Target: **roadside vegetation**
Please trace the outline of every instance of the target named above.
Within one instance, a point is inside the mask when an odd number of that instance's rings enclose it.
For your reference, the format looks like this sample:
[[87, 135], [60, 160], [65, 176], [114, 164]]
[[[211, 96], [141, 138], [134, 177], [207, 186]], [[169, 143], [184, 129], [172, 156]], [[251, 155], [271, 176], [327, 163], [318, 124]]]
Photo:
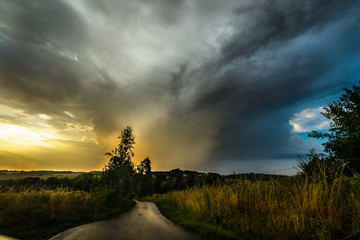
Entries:
[[360, 179], [358, 175], [349, 178], [343, 175], [340, 169], [337, 175], [332, 182], [320, 175], [293, 177], [283, 181], [276, 180], [264, 181], [260, 179], [254, 181], [243, 179], [228, 181], [219, 185], [196, 187], [181, 191], [173, 191], [166, 194], [156, 194], [146, 199], [156, 203], [165, 216], [193, 231], [197, 232], [207, 239], [342, 239], [346, 238], [359, 239], [360, 219]]

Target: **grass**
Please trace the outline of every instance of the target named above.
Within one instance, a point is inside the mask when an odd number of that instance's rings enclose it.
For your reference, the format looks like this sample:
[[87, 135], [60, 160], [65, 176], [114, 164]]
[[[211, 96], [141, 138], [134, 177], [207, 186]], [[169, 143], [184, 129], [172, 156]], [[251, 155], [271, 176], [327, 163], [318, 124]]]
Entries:
[[47, 239], [68, 228], [89, 222], [111, 218], [118, 215], [131, 207], [133, 203], [129, 202], [115, 209], [106, 208], [104, 205], [104, 196], [92, 194], [82, 191], [68, 191], [67, 189], [45, 190], [36, 190], [29, 188], [25, 188], [20, 191], [11, 189], [6, 192], [0, 193], [0, 234], [23, 239]]
[[346, 239], [360, 239], [360, 179], [358, 175], [352, 178], [346, 178], [339, 174], [333, 182], [323, 177], [298, 177], [290, 178], [287, 182], [271, 181], [258, 181], [240, 180], [212, 186], [196, 187], [182, 191], [176, 191], [160, 195], [154, 195], [146, 199], [156, 203], [159, 207], [161, 212], [175, 222], [190, 230], [198, 232], [207, 239]]

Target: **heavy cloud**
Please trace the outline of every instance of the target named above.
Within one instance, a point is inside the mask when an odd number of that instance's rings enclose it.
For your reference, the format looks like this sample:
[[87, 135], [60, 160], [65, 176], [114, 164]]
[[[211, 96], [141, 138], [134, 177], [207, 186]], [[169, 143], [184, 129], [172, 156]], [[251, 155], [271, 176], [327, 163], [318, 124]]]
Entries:
[[[298, 112], [310, 107], [322, 107], [344, 88], [359, 80], [358, 55], [360, 34], [358, 13], [360, 5], [357, 1], [264, 1], [146, 1], [42, 1], [38, 0], [24, 3], [20, 1], [3, 1], [0, 8], [0, 104], [21, 111], [24, 116], [14, 121], [14, 115], [3, 115], [0, 121], [25, 126], [31, 117], [44, 114], [50, 118], [45, 122], [63, 136], [68, 134], [67, 144], [71, 145], [84, 134], [90, 150], [94, 141], [98, 144], [98, 152], [112, 147], [114, 138], [125, 125], [133, 125], [137, 138], [137, 159], [150, 155], [156, 169], [167, 169], [176, 167], [229, 172], [237, 166], [255, 170], [259, 160], [269, 162], [294, 160], [297, 154], [304, 153], [309, 147], [302, 139], [291, 131], [289, 120]], [[83, 162], [90, 161], [88, 168], [94, 168], [101, 155], [93, 155], [91, 162], [88, 155], [81, 158], [78, 153], [76, 161]], [[274, 163], [275, 168], [281, 168], [281, 164]], [[43, 160], [32, 160], [43, 164]]]

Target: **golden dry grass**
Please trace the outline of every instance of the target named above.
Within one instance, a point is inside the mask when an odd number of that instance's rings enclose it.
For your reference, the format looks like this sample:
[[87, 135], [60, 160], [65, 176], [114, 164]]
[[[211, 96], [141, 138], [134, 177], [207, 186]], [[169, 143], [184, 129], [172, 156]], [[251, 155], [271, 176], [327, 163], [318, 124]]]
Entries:
[[21, 191], [15, 191], [11, 188], [8, 192], [0, 193], [0, 225], [5, 224], [12, 218], [16, 217], [18, 222], [25, 218], [29, 221], [35, 220], [40, 217], [49, 216], [55, 216], [59, 213], [73, 215], [76, 213], [92, 210], [93, 206], [88, 204], [89, 194], [82, 191], [66, 191], [66, 189], [48, 190], [41, 190], [39, 191], [30, 189]]
[[132, 205], [121, 205], [117, 208], [108, 208], [105, 203], [106, 196], [98, 193], [89, 193], [82, 191], [77, 191], [60, 188], [54, 190], [38, 189], [35, 187], [24, 187], [20, 189], [11, 188], [0, 193], [0, 234], [3, 234], [23, 239], [47, 239], [53, 235], [68, 228], [85, 223], [114, 217], [127, 209]]
[[154, 195], [153, 199], [172, 201], [181, 210], [204, 216], [214, 224], [219, 224], [231, 229], [251, 232], [263, 239], [291, 239], [295, 238], [330, 239], [335, 239], [340, 236], [353, 237], [357, 234], [359, 227], [359, 209], [354, 209], [349, 200], [351, 187], [348, 180], [340, 175], [332, 182], [323, 177], [303, 178], [296, 178], [284, 183], [276, 181], [259, 181], [239, 180], [231, 183], [212, 186], [195, 187], [184, 191], [177, 191], [162, 195]]

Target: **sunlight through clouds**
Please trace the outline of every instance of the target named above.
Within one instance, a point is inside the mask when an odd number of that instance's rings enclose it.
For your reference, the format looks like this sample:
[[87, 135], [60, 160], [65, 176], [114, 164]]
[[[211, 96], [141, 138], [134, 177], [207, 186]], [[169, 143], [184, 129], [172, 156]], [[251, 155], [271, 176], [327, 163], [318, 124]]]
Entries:
[[74, 115], [71, 113], [67, 111], [64, 111], [65, 114], [72, 118], [74, 118]]
[[297, 133], [308, 132], [315, 130], [323, 130], [329, 128], [329, 125], [330, 121], [320, 114], [323, 110], [322, 106], [321, 108], [316, 108], [306, 109], [298, 113], [295, 113], [293, 118], [289, 119], [289, 123], [293, 128], [293, 132]]
[[0, 139], [10, 144], [33, 146], [38, 146], [36, 145], [45, 146], [51, 146], [51, 145], [47, 140], [52, 137], [50, 136], [45, 133], [40, 133], [31, 131], [23, 127], [15, 125], [9, 124], [0, 124], [0, 133], [1, 131]]
[[48, 120], [53, 119], [51, 117], [45, 114], [39, 114], [39, 116], [38, 114], [39, 118], [46, 120]]

